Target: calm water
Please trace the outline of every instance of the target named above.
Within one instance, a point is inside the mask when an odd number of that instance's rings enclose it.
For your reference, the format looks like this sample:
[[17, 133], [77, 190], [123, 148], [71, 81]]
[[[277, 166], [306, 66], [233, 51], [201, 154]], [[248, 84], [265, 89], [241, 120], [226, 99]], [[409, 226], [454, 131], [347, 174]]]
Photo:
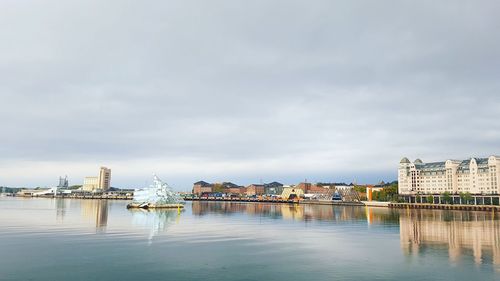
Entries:
[[188, 203], [183, 212], [127, 210], [125, 201], [102, 201], [58, 199], [29, 199], [0, 197], [0, 280], [250, 280], [500, 280], [500, 221], [490, 213], [477, 212], [471, 213], [451, 211], [393, 210], [381, 208], [347, 207], [200, 202]]

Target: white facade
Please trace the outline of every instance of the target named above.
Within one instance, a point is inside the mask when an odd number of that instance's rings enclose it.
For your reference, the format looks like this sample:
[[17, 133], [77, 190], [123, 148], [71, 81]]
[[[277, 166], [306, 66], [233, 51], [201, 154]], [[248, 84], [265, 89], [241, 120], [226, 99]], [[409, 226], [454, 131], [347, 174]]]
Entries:
[[111, 169], [109, 169], [105, 167], [101, 167], [99, 172], [99, 176], [95, 177], [96, 176], [86, 177], [85, 176], [84, 183], [82, 189], [82, 190], [90, 192], [104, 192], [108, 191], [110, 187], [111, 175]]
[[93, 177], [85, 177], [82, 189], [85, 191], [91, 192], [95, 192], [98, 188], [98, 177], [91, 176]]
[[405, 157], [400, 162], [398, 172], [398, 180], [399, 186], [397, 191], [401, 194], [439, 194], [445, 192], [456, 194], [463, 192], [468, 192], [472, 194], [500, 194], [500, 156], [491, 156], [487, 158], [473, 158], [466, 160], [447, 160], [443, 162], [424, 163], [419, 159], [412, 162]]

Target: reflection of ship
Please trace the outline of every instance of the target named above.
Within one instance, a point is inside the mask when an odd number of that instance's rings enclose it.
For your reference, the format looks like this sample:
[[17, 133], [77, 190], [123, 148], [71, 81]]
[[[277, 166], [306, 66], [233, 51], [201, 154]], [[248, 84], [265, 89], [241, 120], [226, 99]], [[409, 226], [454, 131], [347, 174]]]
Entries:
[[402, 213], [400, 217], [400, 232], [401, 246], [404, 252], [408, 255], [412, 254], [417, 255], [427, 247], [446, 245], [449, 252], [449, 257], [452, 262], [457, 262], [463, 256], [470, 255], [470, 250], [477, 265], [489, 260], [494, 264], [497, 270], [500, 270], [500, 225], [500, 221], [494, 218], [491, 213], [475, 212], [436, 211], [418, 210], [413, 210], [405, 215]]

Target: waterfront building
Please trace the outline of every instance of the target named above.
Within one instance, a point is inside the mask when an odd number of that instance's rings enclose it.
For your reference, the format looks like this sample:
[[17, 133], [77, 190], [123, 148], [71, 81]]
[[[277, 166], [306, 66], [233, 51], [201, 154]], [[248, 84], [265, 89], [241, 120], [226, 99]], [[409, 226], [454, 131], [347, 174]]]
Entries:
[[192, 193], [199, 196], [203, 194], [212, 193], [221, 193], [230, 194], [228, 193], [237, 194], [244, 194], [246, 190], [243, 186], [238, 185], [231, 182], [214, 183], [210, 183], [203, 181], [198, 181], [193, 184]]
[[373, 192], [379, 192], [383, 191], [384, 187], [379, 186], [367, 185], [366, 188], [366, 196], [368, 201], [372, 201], [373, 197]]
[[304, 197], [304, 192], [302, 189], [295, 187], [284, 187], [281, 196], [281, 198], [288, 200], [293, 199], [297, 199], [303, 197]]
[[265, 194], [272, 195], [280, 195], [283, 191], [283, 184], [280, 183], [275, 181], [270, 183], [264, 184]]
[[448, 160], [441, 162], [424, 163], [422, 160], [418, 159], [412, 162], [406, 157], [400, 161], [398, 172], [398, 192], [405, 195], [418, 194], [438, 194], [446, 192], [456, 194], [464, 192], [468, 192], [472, 194], [500, 194], [500, 156], [491, 156], [487, 158], [473, 158], [465, 160]]
[[51, 187], [53, 188], [49, 188], [29, 189], [22, 189], [16, 193], [16, 196], [30, 197], [34, 197], [48, 195], [55, 195], [57, 191], [57, 187]]
[[301, 189], [305, 194], [325, 194], [329, 192], [330, 188], [330, 186], [324, 186], [320, 184], [315, 184], [304, 182], [297, 184], [297, 188]]
[[193, 185], [192, 193], [199, 196], [200, 195], [204, 193], [211, 193], [213, 189], [213, 184], [203, 181], [197, 181], [199, 182], [195, 182]]
[[100, 167], [100, 170], [98, 180], [98, 189], [101, 191], [108, 191], [110, 187], [111, 173], [111, 169], [104, 167]]
[[273, 182], [265, 184], [252, 184], [246, 187], [235, 184], [231, 182], [213, 183], [209, 183], [205, 181], [198, 181], [193, 184], [192, 193], [199, 196], [203, 194], [219, 192], [229, 195], [244, 195], [251, 196], [255, 195], [274, 194], [278, 195], [282, 193], [283, 189], [283, 184], [277, 182]]
[[83, 191], [92, 192], [93, 192], [97, 191], [98, 187], [98, 177], [94, 176], [84, 177], [84, 182], [82, 188]]
[[230, 187], [227, 191], [226, 193], [228, 193], [232, 195], [238, 195], [245, 194], [247, 190], [246, 187], [236, 186], [238, 187]]
[[108, 191], [110, 187], [111, 173], [111, 169], [104, 167], [100, 167], [99, 175], [97, 176], [93, 176], [85, 177], [84, 179], [84, 183], [82, 187], [83, 192], [84, 191], [91, 192], [104, 192]]
[[246, 195], [251, 196], [258, 195], [256, 196], [265, 194], [265, 188], [263, 184], [252, 184], [246, 187]]

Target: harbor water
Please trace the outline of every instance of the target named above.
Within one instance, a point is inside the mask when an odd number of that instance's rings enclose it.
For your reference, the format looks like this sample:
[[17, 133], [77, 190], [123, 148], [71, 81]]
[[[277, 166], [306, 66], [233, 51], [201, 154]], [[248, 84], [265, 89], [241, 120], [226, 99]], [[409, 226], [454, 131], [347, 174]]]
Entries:
[[150, 210], [126, 209], [128, 201], [0, 197], [0, 280], [186, 280], [473, 280], [500, 280], [500, 219], [498, 213], [437, 210], [411, 210], [353, 206], [335, 206], [253, 203], [209, 202], [188, 202], [183, 210]]

